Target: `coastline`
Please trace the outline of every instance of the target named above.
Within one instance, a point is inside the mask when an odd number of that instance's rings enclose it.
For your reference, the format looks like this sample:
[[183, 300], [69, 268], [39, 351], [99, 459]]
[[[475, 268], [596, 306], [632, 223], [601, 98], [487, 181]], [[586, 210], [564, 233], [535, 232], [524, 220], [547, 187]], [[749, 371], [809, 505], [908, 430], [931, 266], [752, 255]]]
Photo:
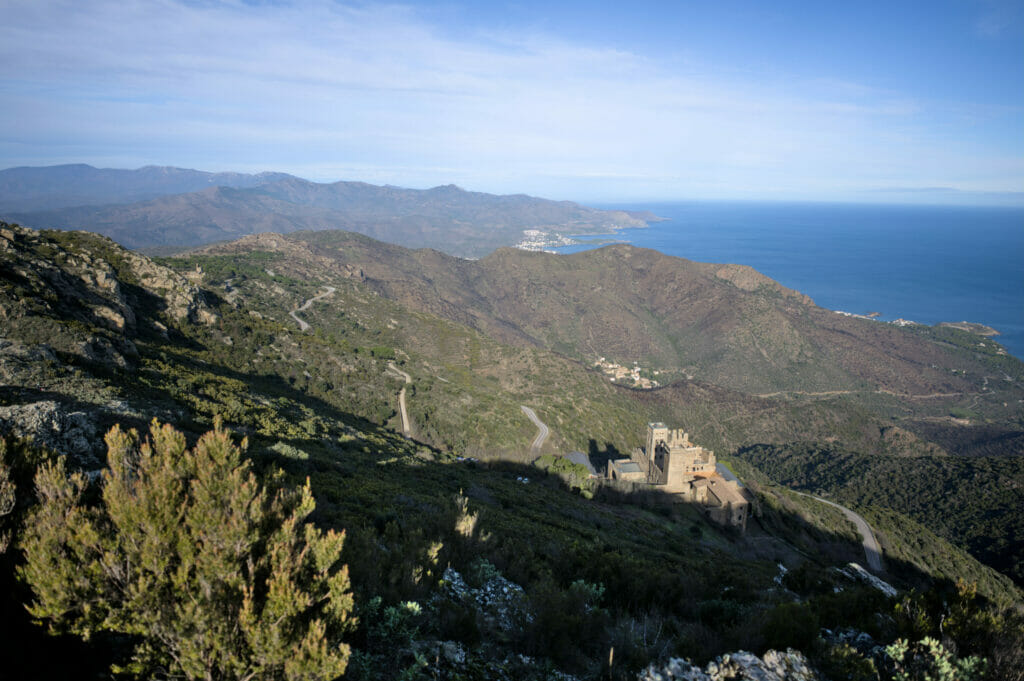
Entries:
[[[512, 246], [517, 249], [558, 254], [562, 248], [579, 246], [584, 247], [598, 247], [618, 243], [629, 243], [629, 241], [615, 236], [623, 229], [627, 229], [627, 227], [621, 227], [609, 234], [578, 234], [566, 235], [552, 230], [534, 229], [523, 230], [523, 239]], [[644, 229], [644, 227], [628, 227], [630, 229]]]
[[523, 250], [556, 254], [562, 252], [555, 249], [575, 248], [584, 249], [618, 243], [631, 243], [619, 235], [626, 230], [646, 230], [654, 223], [670, 222], [672, 218], [660, 216], [647, 209], [625, 210], [602, 207], [601, 211], [618, 215], [621, 220], [630, 221], [626, 224], [614, 224], [587, 232], [571, 231], [581, 229], [581, 225], [563, 225], [564, 231], [559, 231], [559, 226], [524, 229], [522, 239], [511, 247]]
[[[786, 287], [807, 294], [821, 307], [869, 317], [869, 312], [879, 312], [875, 320], [908, 325], [915, 323], [931, 327], [943, 324], [969, 331], [986, 327], [999, 332], [991, 341], [1004, 347], [1012, 356], [1024, 359], [1024, 291], [1019, 284], [1024, 273], [1018, 255], [1024, 251], [1023, 211], [962, 207], [819, 204], [785, 204], [765, 202], [678, 202], [627, 206], [648, 209], [671, 220], [598, 236], [698, 262], [746, 264]], [[577, 243], [553, 248], [566, 255], [602, 245]], [[958, 320], [971, 320], [972, 327]]]

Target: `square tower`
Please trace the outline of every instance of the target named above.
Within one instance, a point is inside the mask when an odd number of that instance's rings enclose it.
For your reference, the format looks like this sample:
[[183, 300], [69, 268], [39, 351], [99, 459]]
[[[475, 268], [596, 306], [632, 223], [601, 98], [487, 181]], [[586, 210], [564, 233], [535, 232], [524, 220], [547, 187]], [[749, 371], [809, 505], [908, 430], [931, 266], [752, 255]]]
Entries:
[[648, 459], [654, 459], [657, 448], [659, 444], [663, 444], [667, 450], [670, 430], [664, 423], [658, 422], [650, 422], [648, 425], [647, 440], [645, 452]]

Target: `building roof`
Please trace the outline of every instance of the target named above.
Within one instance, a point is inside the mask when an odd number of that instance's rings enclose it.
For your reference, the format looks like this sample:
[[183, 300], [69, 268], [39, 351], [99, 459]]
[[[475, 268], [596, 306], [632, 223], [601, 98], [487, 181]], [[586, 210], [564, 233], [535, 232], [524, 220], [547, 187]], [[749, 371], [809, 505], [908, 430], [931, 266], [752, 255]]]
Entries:
[[640, 473], [643, 471], [635, 461], [629, 460], [627, 461], [617, 461], [613, 462], [614, 467], [622, 473], [631, 473], [633, 472]]
[[721, 479], [713, 479], [709, 481], [709, 490], [719, 501], [723, 506], [727, 503], [731, 503], [735, 506], [749, 503], [740, 486], [734, 482]]

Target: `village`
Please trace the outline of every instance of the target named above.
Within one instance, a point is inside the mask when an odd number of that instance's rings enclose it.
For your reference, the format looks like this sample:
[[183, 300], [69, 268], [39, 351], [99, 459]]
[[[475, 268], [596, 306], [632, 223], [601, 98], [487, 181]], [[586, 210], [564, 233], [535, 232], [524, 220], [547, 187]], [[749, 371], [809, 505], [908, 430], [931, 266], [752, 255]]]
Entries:
[[651, 377], [659, 375], [660, 371], [641, 368], [637, 362], [630, 368], [608, 360], [604, 357], [599, 357], [593, 364], [608, 377], [610, 381], [629, 386], [644, 389], [651, 389], [659, 386], [659, 382]]

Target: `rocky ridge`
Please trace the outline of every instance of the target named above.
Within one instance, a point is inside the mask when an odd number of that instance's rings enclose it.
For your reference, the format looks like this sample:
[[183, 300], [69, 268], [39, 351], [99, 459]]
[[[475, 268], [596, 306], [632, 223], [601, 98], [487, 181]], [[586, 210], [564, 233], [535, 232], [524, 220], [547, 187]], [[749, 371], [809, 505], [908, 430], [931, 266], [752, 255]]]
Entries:
[[[127, 366], [137, 353], [133, 340], [142, 333], [153, 332], [166, 336], [169, 324], [212, 324], [217, 318], [198, 286], [187, 277], [161, 266], [144, 256], [122, 249], [109, 239], [84, 232], [72, 238], [66, 233], [52, 233], [57, 239], [44, 238], [42, 233], [16, 225], [0, 223], [0, 283], [8, 294], [0, 298], [0, 317], [10, 329], [33, 317], [41, 317], [57, 323], [70, 333], [56, 335], [51, 344], [54, 350], [72, 353], [90, 361]], [[105, 333], [83, 333], [88, 327]], [[78, 322], [77, 333], [70, 322]]]

